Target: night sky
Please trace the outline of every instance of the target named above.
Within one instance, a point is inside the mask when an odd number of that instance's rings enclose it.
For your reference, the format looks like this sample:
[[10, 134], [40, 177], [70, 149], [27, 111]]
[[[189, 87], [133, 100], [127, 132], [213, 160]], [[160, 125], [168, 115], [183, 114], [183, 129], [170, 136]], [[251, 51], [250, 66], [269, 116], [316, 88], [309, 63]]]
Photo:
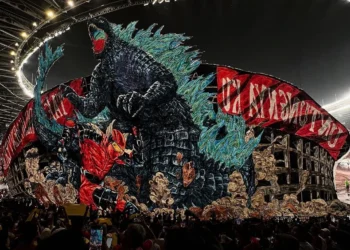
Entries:
[[[297, 86], [301, 87], [317, 101], [324, 104], [335, 101], [335, 94], [339, 98], [350, 93], [349, 87], [350, 63], [350, 4], [345, 0], [180, 0], [175, 3], [168, 3], [152, 6], [138, 6], [115, 12], [105, 16], [112, 22], [127, 24], [132, 21], [139, 20], [138, 28], [145, 28], [154, 22], [165, 26], [163, 32], [171, 32], [182, 33], [194, 37], [186, 43], [195, 46], [204, 52], [202, 58], [204, 62], [228, 65], [250, 71], [267, 73], [293, 83]], [[92, 56], [91, 43], [88, 35], [86, 23], [81, 23], [71, 27], [69, 31], [50, 42], [54, 46], [65, 43], [65, 55], [54, 67], [49, 74], [48, 85], [50, 87], [74, 78], [90, 75], [97, 61]], [[37, 62], [37, 54], [30, 59], [25, 69], [28, 80], [36, 72]]]

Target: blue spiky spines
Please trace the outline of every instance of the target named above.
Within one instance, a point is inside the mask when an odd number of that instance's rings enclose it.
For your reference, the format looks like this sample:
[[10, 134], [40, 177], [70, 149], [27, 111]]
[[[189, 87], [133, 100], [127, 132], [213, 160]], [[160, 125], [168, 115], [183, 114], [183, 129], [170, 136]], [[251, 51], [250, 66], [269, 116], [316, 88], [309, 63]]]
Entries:
[[156, 25], [156, 24], [151, 25], [147, 30], [138, 30], [136, 33], [136, 26], [137, 22], [131, 22], [124, 30], [121, 25], [111, 24], [114, 35], [119, 39], [146, 52], [154, 58], [159, 63], [167, 68], [172, 73], [176, 81], [181, 86], [183, 82], [189, 81], [189, 75], [197, 69], [201, 62], [198, 58], [199, 52], [197, 51], [189, 51], [190, 47], [183, 46], [182, 43], [190, 38], [180, 34], [161, 34], [163, 27], [161, 27], [154, 32], [153, 31]]
[[50, 69], [58, 59], [60, 59], [63, 55], [63, 46], [58, 46], [53, 53], [50, 46], [46, 42], [44, 49], [44, 53], [40, 53], [39, 60], [38, 74], [36, 80], [36, 85], [34, 89], [34, 117], [33, 121], [37, 136], [47, 149], [51, 150], [57, 147], [57, 141], [61, 138], [64, 128], [62, 125], [58, 124], [56, 120], [49, 118], [44, 109], [41, 102], [41, 92], [47, 75]]
[[[198, 57], [199, 51], [190, 51], [191, 47], [181, 45], [190, 38], [180, 34], [161, 34], [162, 27], [153, 32], [156, 25], [151, 25], [148, 29], [135, 31], [137, 22], [133, 22], [123, 29], [121, 25], [111, 24], [115, 36], [131, 45], [135, 46], [145, 51], [149, 54], [159, 63], [166, 67], [175, 77], [178, 87], [177, 93], [185, 98], [192, 109], [191, 115], [194, 122], [202, 131], [198, 144], [201, 152], [226, 165], [238, 169], [242, 167], [260, 141], [262, 133], [257, 137], [246, 142], [244, 138], [247, 128], [244, 119], [240, 116], [231, 116], [223, 114], [221, 110], [215, 115], [212, 104], [209, 100], [214, 94], [205, 92], [206, 87], [213, 81], [215, 75], [201, 76], [196, 79], [191, 80], [190, 75], [198, 68], [201, 63]], [[222, 140], [216, 140], [218, 132], [222, 126], [226, 126], [228, 133]], [[204, 120], [208, 118], [216, 120], [216, 125], [210, 128], [204, 126]]]
[[[158, 64], [167, 69], [174, 77], [177, 87], [177, 93], [181, 98], [171, 99], [170, 103], [163, 103], [163, 108], [152, 114], [159, 117], [173, 114], [173, 120], [182, 117], [178, 114], [186, 115], [193, 122], [176, 121], [177, 127], [165, 132], [176, 138], [179, 129], [188, 135], [191, 152], [187, 154], [187, 149], [183, 152], [189, 160], [197, 159], [199, 151], [205, 154], [205, 158], [196, 161], [197, 177], [188, 188], [181, 187], [181, 179], [173, 178], [177, 174], [172, 170], [178, 168], [178, 166], [171, 167], [167, 162], [174, 162], [173, 155], [165, 155], [169, 151], [159, 148], [153, 150], [152, 155], [161, 160], [164, 164], [153, 162], [149, 169], [153, 175], [153, 170], [158, 169], [168, 174], [168, 178], [172, 179], [172, 184], [179, 196], [175, 197], [180, 203], [184, 202], [188, 205], [203, 205], [223, 195], [228, 181], [227, 174], [228, 168], [242, 169], [252, 152], [254, 147], [259, 143], [260, 136], [247, 142], [244, 140], [246, 128], [243, 118], [227, 116], [220, 111], [216, 114], [209, 99], [213, 96], [205, 91], [205, 89], [213, 80], [214, 75], [202, 76], [191, 80], [190, 75], [197, 69], [200, 64], [197, 51], [189, 51], [190, 47], [186, 47], [181, 44], [189, 38], [183, 35], [173, 34], [161, 34], [161, 28], [153, 34], [154, 25], [146, 30], [136, 31], [134, 22], [124, 29], [119, 25], [112, 25], [115, 37], [130, 45], [130, 53], [141, 55], [140, 51], [146, 52], [149, 57], [146, 63], [158, 62], [149, 68], [160, 70], [154, 73], [157, 77], [157, 72], [163, 73], [163, 68], [158, 68]], [[171, 149], [171, 154], [181, 150], [182, 141], [171, 142], [166, 139], [161, 142], [169, 146], [169, 143], [178, 143], [178, 147]], [[218, 132], [225, 125], [227, 132], [225, 137], [217, 139]], [[207, 128], [204, 124], [207, 118], [215, 120], [215, 125]], [[88, 120], [78, 114], [78, 118], [88, 122], [100, 122], [99, 118], [95, 117]], [[47, 123], [54, 130], [59, 131], [59, 126]], [[157, 141], [152, 140], [143, 142], [157, 145]], [[164, 122], [160, 119], [159, 131]], [[199, 201], [195, 200], [201, 196], [206, 198]], [[96, 85], [95, 88], [103, 88], [103, 85]], [[115, 93], [116, 90], [103, 89]], [[139, 130], [147, 131], [147, 126]], [[129, 79], [126, 75], [122, 79]], [[160, 84], [164, 83], [160, 77]], [[191, 137], [198, 138], [192, 141]], [[142, 66], [142, 61], [137, 63]], [[186, 99], [186, 104], [181, 100]], [[192, 109], [187, 109], [188, 104]], [[148, 107], [151, 112], [153, 107]], [[219, 151], [223, 148], [223, 153]], [[96, 72], [100, 74], [104, 72]]]
[[[213, 104], [209, 101], [214, 95], [205, 91], [206, 87], [214, 80], [214, 74], [206, 76], [201, 76], [195, 79], [190, 79], [190, 75], [197, 69], [200, 64], [198, 57], [198, 51], [191, 51], [189, 47], [184, 46], [181, 44], [189, 38], [185, 36], [177, 34], [161, 34], [161, 28], [152, 33], [156, 25], [151, 25], [148, 29], [135, 31], [136, 22], [132, 22], [124, 30], [121, 25], [111, 24], [116, 37], [129, 44], [147, 52], [156, 61], [167, 68], [174, 75], [178, 87], [177, 93], [185, 99], [191, 108], [190, 116], [195, 124], [201, 131], [198, 142], [199, 150], [208, 158], [214, 159], [218, 163], [230, 168], [240, 170], [244, 178], [248, 190], [251, 195], [254, 191], [254, 184], [251, 180], [254, 176], [254, 167], [251, 162], [251, 155], [254, 149], [260, 142], [261, 134], [253, 138], [246, 142], [245, 137], [247, 128], [244, 119], [240, 116], [231, 116], [224, 114], [220, 109], [216, 114], [213, 108]], [[212, 190], [216, 190], [215, 185], [221, 186], [215, 183], [215, 176], [211, 174], [210, 162], [203, 162], [204, 165], [199, 168], [203, 170], [209, 167], [206, 176], [206, 180], [208, 187], [212, 186]], [[223, 138], [217, 139], [219, 132], [224, 126], [226, 128], [227, 134]], [[210, 127], [205, 126], [205, 120], [208, 118], [215, 121], [214, 125]], [[216, 176], [218, 183], [225, 183], [225, 175]]]

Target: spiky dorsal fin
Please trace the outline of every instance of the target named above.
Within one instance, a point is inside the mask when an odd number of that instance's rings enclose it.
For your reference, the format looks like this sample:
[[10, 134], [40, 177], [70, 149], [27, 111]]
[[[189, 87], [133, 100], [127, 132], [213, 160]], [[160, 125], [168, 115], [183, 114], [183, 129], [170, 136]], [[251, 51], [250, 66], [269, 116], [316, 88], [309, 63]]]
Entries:
[[136, 27], [137, 22], [132, 22], [124, 28], [121, 25], [111, 24], [114, 36], [146, 52], [154, 58], [159, 63], [166, 67], [174, 76], [179, 85], [188, 80], [188, 76], [197, 69], [201, 62], [198, 58], [198, 51], [189, 50], [192, 47], [187, 47], [182, 45], [184, 41], [185, 41], [191, 38], [181, 34], [170, 33], [166, 34], [161, 34], [163, 26], [158, 29], [154, 32], [153, 31], [157, 24], [152, 24], [149, 28], [145, 29], [137, 30]]
[[[240, 116], [229, 116], [224, 114], [220, 111], [216, 115], [213, 109], [213, 104], [208, 100], [214, 96], [204, 90], [214, 79], [214, 74], [205, 77], [201, 75], [195, 79], [191, 79], [191, 75], [199, 66], [201, 62], [198, 58], [200, 52], [183, 45], [183, 42], [190, 38], [182, 34], [177, 34], [171, 33], [165, 34], [161, 34], [163, 27], [153, 32], [156, 24], [151, 25], [148, 29], [136, 31], [136, 22], [132, 22], [125, 29], [120, 25], [112, 24], [114, 35], [118, 38], [146, 52], [150, 55], [159, 63], [166, 67], [174, 76], [178, 85], [178, 89], [177, 93], [183, 96], [191, 106], [193, 120], [202, 130], [199, 142], [200, 152], [207, 153], [209, 157], [230, 167], [234, 166], [239, 169], [243, 166], [246, 161], [260, 141], [262, 133], [256, 137], [246, 142], [244, 139], [246, 132], [246, 125], [244, 119]], [[216, 140], [216, 135], [223, 125], [229, 127], [229, 132], [222, 140]], [[203, 126], [204, 120], [208, 117], [217, 121], [217, 125], [210, 128]]]

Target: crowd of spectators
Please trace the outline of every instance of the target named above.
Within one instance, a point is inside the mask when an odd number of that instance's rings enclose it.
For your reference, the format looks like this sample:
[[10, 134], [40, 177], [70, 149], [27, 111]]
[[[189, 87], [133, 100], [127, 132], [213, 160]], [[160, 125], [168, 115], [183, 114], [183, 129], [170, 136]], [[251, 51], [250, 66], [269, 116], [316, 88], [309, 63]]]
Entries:
[[[29, 211], [16, 211], [12, 208], [0, 207], [0, 250], [30, 250], [63, 249], [142, 250], [188, 250], [192, 249], [209, 250], [256, 250], [260, 249], [293, 250], [343, 250], [350, 249], [350, 220], [346, 218], [333, 218], [329, 216], [321, 218], [304, 218], [282, 219], [277, 218], [267, 221], [258, 219], [240, 220], [235, 220], [223, 222], [216, 221], [215, 217], [206, 222], [200, 221], [192, 214], [188, 213], [185, 220], [167, 215], [161, 215], [152, 219], [140, 216], [133, 218], [128, 218], [120, 214], [107, 215], [107, 219], [101, 219], [97, 214], [92, 212], [89, 216], [69, 217], [62, 208], [53, 207], [39, 210], [35, 213]], [[91, 241], [91, 231], [98, 228], [103, 234], [101, 247], [94, 246]]]

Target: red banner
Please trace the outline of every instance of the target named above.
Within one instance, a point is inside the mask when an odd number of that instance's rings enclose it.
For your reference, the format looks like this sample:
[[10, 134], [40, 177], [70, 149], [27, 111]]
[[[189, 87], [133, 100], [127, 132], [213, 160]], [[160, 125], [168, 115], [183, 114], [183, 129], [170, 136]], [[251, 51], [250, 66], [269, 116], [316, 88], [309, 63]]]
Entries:
[[339, 122], [330, 115], [327, 111], [322, 108], [309, 96], [305, 92], [290, 84], [269, 76], [258, 74], [243, 72], [225, 67], [217, 67], [218, 103], [224, 113], [235, 115], [242, 115], [248, 125], [258, 125], [262, 127], [275, 127], [282, 131], [300, 136], [316, 142], [327, 151], [335, 159], [337, 159], [341, 150], [349, 136], [348, 130]]
[[[28, 143], [36, 141], [37, 139], [33, 125], [33, 107], [34, 103], [32, 99], [22, 110], [17, 117], [12, 123], [4, 136], [1, 146], [0, 151], [2, 154], [2, 163], [3, 170], [6, 176], [9, 167], [13, 160], [23, 149]], [[73, 106], [68, 100], [63, 98], [58, 87], [56, 87], [43, 94], [41, 100], [45, 111], [50, 119], [54, 119], [63, 125], [65, 118], [73, 116]], [[66, 83], [71, 87], [80, 95], [84, 94], [82, 89], [83, 78]]]

